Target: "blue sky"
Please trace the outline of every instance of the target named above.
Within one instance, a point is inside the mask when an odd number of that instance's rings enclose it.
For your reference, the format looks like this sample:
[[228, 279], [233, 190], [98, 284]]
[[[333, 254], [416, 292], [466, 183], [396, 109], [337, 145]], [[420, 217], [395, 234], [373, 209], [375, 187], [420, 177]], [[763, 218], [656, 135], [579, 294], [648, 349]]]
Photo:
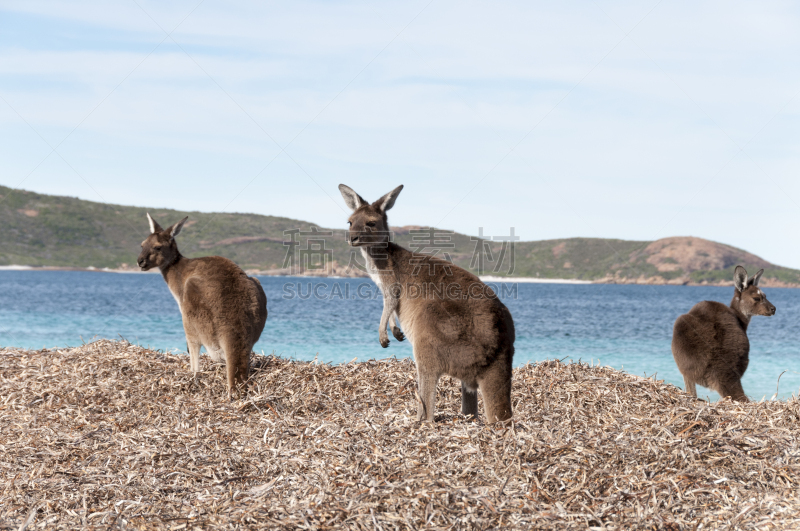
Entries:
[[164, 3], [138, 0], [68, 2], [7, 0], [0, 4], [0, 184], [112, 203], [207, 211], [253, 212], [311, 220], [324, 226], [344, 227], [347, 212], [336, 186], [344, 182], [371, 200], [401, 184], [406, 186], [389, 217], [393, 225], [433, 225], [468, 233], [507, 234], [511, 226], [526, 240], [579, 236], [650, 240], [673, 235], [699, 236], [744, 248], [778, 264], [800, 268], [797, 222], [800, 217], [800, 68], [800, 8], [789, 2], [456, 2], [449, 0], [386, 2], [221, 2], [213, 0]]

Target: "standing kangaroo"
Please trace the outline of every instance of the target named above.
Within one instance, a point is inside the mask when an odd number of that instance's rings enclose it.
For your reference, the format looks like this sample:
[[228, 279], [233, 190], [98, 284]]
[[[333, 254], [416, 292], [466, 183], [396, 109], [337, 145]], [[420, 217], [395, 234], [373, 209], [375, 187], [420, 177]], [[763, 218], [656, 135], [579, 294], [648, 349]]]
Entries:
[[462, 414], [478, 416], [477, 389], [481, 390], [488, 422], [504, 421], [512, 417], [511, 388], [515, 333], [514, 324], [510, 312], [491, 290], [473, 274], [442, 259], [409, 251], [391, 242], [386, 212], [392, 207], [403, 186], [398, 187], [371, 204], [346, 185], [338, 185], [344, 200], [353, 212], [349, 219], [348, 244], [360, 248], [366, 260], [369, 275], [382, 290], [384, 304], [379, 327], [379, 342], [385, 349], [389, 344], [387, 327], [390, 323], [394, 337], [402, 342], [404, 336], [395, 323], [396, 317], [412, 344], [416, 364], [420, 402], [417, 420], [434, 421], [436, 391], [438, 380], [443, 373], [462, 381]]
[[235, 388], [246, 382], [249, 376], [249, 357], [253, 346], [258, 340], [263, 330], [267, 317], [267, 298], [258, 280], [249, 276], [233, 262], [223, 257], [214, 256], [191, 259], [182, 256], [178, 250], [175, 238], [180, 232], [188, 216], [164, 230], [148, 213], [151, 233], [143, 243], [137, 263], [145, 271], [155, 267], [159, 268], [180, 309], [189, 351], [191, 368], [195, 377], [199, 369], [200, 346], [205, 346], [212, 359], [216, 361], [226, 360], [228, 396], [229, 400]]
[[757, 287], [764, 269], [760, 270], [749, 280], [746, 271], [742, 266], [737, 266], [734, 273], [735, 294], [729, 306], [713, 301], [704, 301], [697, 304], [688, 313], [681, 316], [675, 321], [672, 345], [672, 352], [677, 365], [684, 378], [686, 392], [697, 398], [695, 384], [710, 388], [723, 397], [729, 396], [735, 400], [744, 402], [748, 401], [741, 384], [741, 378], [748, 367], [750, 346], [746, 331], [753, 315], [773, 316], [777, 309], [767, 300], [766, 295]]

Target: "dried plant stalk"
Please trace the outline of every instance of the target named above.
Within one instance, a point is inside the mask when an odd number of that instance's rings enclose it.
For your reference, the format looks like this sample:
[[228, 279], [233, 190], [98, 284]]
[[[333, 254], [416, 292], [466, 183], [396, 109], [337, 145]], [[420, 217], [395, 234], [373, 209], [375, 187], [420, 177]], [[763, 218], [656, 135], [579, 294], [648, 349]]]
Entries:
[[507, 426], [487, 426], [458, 416], [460, 387], [447, 377], [440, 383], [439, 416], [435, 425], [416, 423], [414, 368], [411, 360], [383, 360], [334, 366], [256, 356], [248, 398], [228, 403], [223, 368], [202, 357], [202, 374], [193, 382], [186, 356], [159, 353], [123, 342], [99, 341], [74, 349], [32, 351], [0, 350], [0, 529], [46, 529], [185, 529], [223, 527], [227, 529], [476, 529], [499, 528], [578, 529], [772, 529], [799, 529], [800, 401], [709, 404], [692, 399], [674, 386], [600, 367], [550, 361], [514, 370], [515, 423]]

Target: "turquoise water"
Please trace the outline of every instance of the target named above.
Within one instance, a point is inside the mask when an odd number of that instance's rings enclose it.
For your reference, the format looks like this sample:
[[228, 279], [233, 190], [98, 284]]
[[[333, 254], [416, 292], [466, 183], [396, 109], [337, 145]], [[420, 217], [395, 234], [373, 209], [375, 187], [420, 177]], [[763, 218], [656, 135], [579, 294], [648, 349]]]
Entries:
[[[514, 317], [517, 333], [515, 365], [553, 358], [598, 363], [640, 375], [656, 376], [682, 388], [683, 382], [670, 353], [672, 326], [675, 318], [701, 299], [730, 303], [733, 288], [663, 286], [529, 284], [494, 285]], [[0, 271], [0, 345], [30, 348], [76, 346], [95, 337], [120, 338], [156, 349], [186, 351], [179, 309], [159, 274], [116, 274], [89, 272]], [[375, 358], [412, 356], [409, 344], [393, 341], [387, 350], [379, 347], [377, 329], [383, 301], [372, 282], [366, 279], [320, 279], [277, 277], [260, 277], [269, 301], [269, 319], [256, 351], [304, 360], [315, 359], [335, 363]], [[768, 297], [778, 309], [775, 317], [754, 317], [749, 332], [751, 343], [750, 365], [742, 383], [751, 399], [772, 398], [781, 372], [779, 397], [787, 398], [800, 391], [800, 289], [765, 289]], [[716, 400], [717, 394], [698, 387], [698, 393]]]

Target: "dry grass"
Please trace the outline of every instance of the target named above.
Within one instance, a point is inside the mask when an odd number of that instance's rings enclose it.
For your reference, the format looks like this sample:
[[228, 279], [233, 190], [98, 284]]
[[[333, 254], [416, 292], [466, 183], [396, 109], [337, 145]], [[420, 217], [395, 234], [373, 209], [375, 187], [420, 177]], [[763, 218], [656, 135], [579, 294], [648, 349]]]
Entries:
[[190, 377], [187, 357], [149, 351], [123, 342], [100, 341], [80, 348], [57, 351], [0, 350], [0, 529], [69, 529], [305, 528], [314, 529], [476, 529], [501, 528], [576, 529], [799, 529], [799, 401], [746, 404], [694, 402], [673, 386], [603, 368], [551, 361], [515, 370], [515, 425], [493, 428], [458, 417], [458, 385], [445, 377], [440, 384], [438, 423], [417, 424], [412, 361], [392, 360], [333, 366], [257, 357], [249, 399], [227, 403], [222, 369], [203, 357], [203, 372], [195, 384]]

